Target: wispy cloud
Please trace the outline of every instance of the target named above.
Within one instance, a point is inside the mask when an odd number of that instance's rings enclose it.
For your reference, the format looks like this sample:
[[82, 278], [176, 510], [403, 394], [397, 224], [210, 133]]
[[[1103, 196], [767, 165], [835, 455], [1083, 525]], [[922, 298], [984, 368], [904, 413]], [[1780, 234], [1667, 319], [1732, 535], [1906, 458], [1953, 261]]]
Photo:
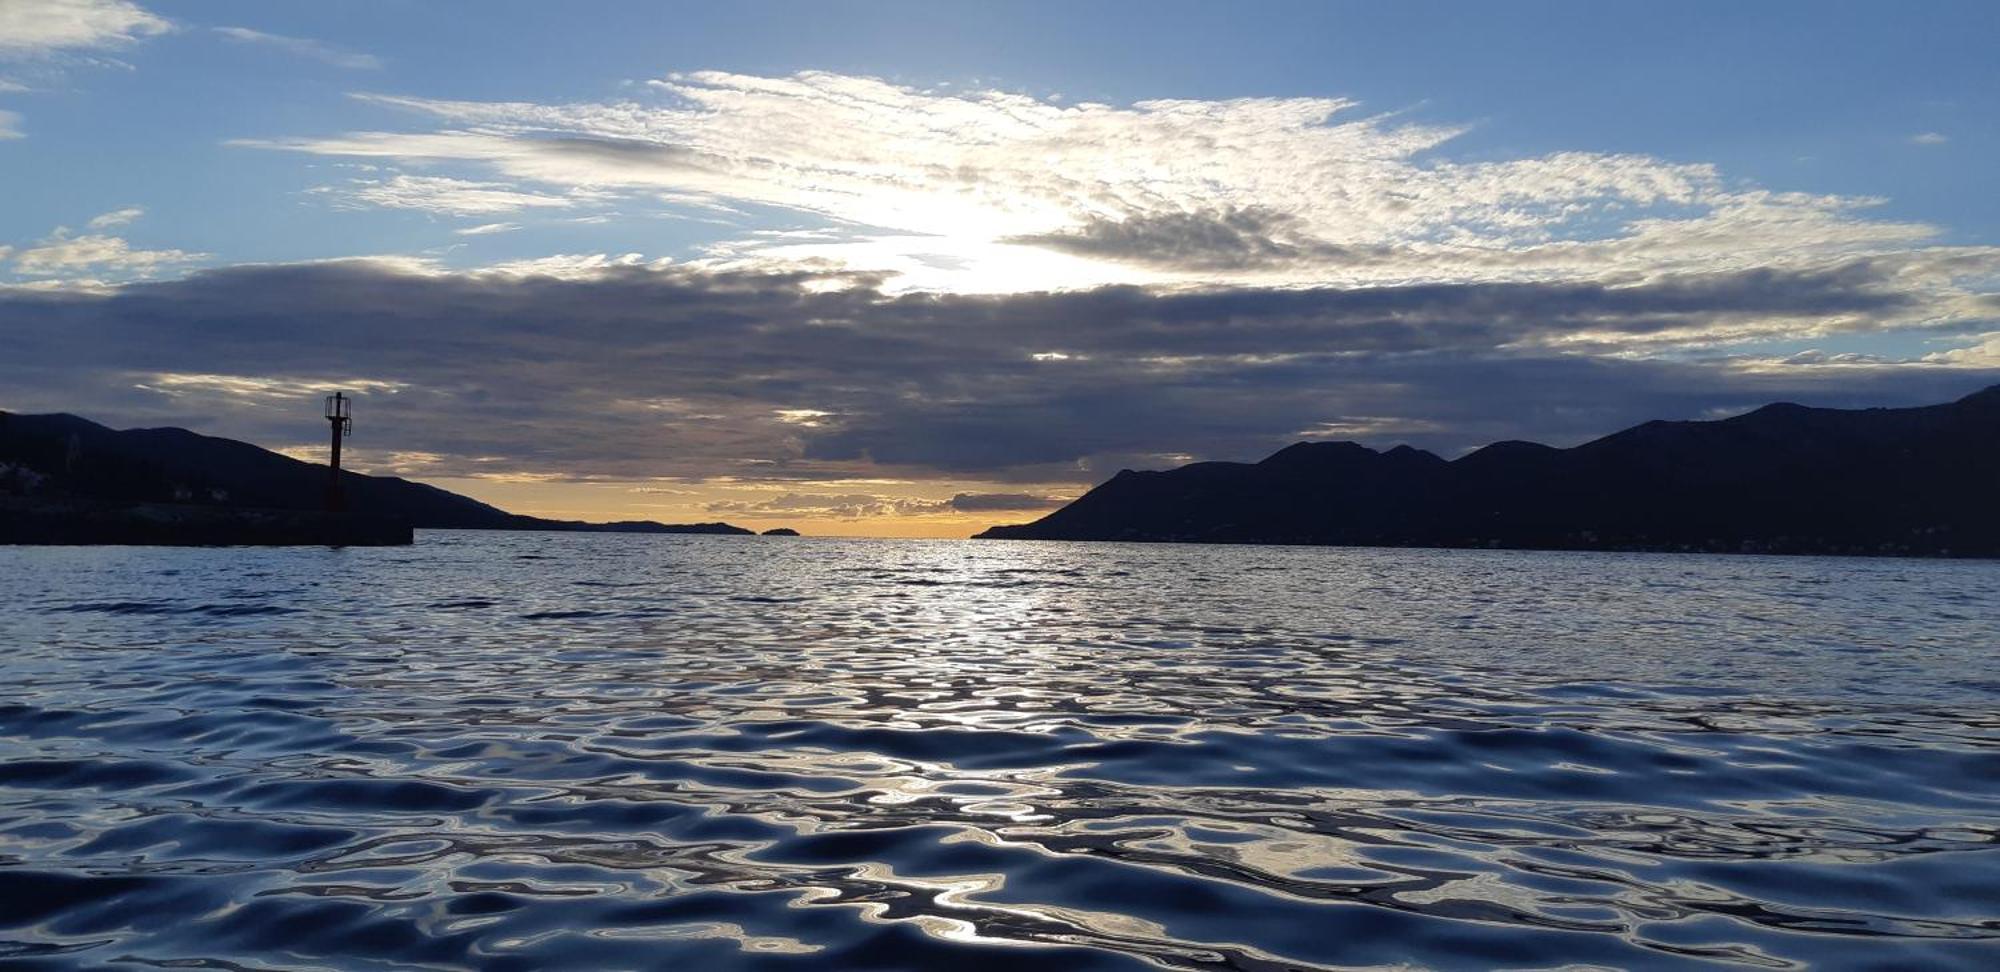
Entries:
[[947, 503], [927, 499], [888, 496], [871, 493], [838, 493], [793, 492], [762, 500], [726, 500], [705, 504], [706, 512], [722, 515], [741, 514], [779, 514], [822, 519], [855, 520], [897, 516], [933, 515], [950, 511]]
[[416, 176], [399, 174], [386, 179], [357, 179], [341, 185], [321, 187], [312, 192], [332, 197], [344, 206], [368, 206], [418, 210], [444, 215], [477, 215], [509, 212], [531, 208], [560, 208], [578, 205], [588, 199], [581, 189], [562, 196], [520, 189], [507, 184], [431, 176]]
[[460, 228], [453, 230], [458, 235], [472, 236], [477, 235], [488, 235], [511, 232], [521, 229], [521, 224], [508, 222], [495, 222]]
[[316, 60], [342, 68], [372, 70], [381, 68], [383, 64], [380, 58], [370, 54], [350, 51], [334, 47], [315, 40], [273, 34], [242, 27], [226, 26], [214, 28], [215, 32], [233, 41], [271, 47], [291, 54]]
[[1950, 141], [1949, 137], [1941, 133], [1933, 131], [1928, 131], [1911, 136], [1909, 141], [1915, 144], [1925, 146], [1934, 146], [1946, 144]]
[[106, 229], [126, 225], [142, 217], [145, 212], [144, 208], [134, 206], [105, 213], [91, 219], [87, 224], [90, 229]]
[[970, 514], [1048, 510], [1067, 502], [1065, 498], [1031, 493], [959, 492], [943, 499], [873, 492], [785, 492], [779, 495], [760, 499], [733, 499], [708, 502], [704, 507], [707, 512], [724, 515], [785, 515], [821, 519], [856, 520], [889, 517], [932, 517]]
[[288, 400], [311, 399], [323, 394], [337, 391], [360, 392], [366, 394], [394, 394], [406, 387], [400, 383], [350, 377], [331, 378], [284, 375], [255, 377], [200, 373], [160, 373], [145, 376], [134, 388], [159, 392], [170, 397], [213, 395], [231, 399]]
[[170, 22], [127, 0], [8, 0], [0, 5], [0, 57], [39, 57], [63, 50], [97, 48], [122, 45], [172, 29]]
[[[75, 52], [118, 48], [173, 29], [172, 23], [127, 0], [0, 0], [0, 62], [38, 62], [37, 72], [49, 77], [61, 77], [63, 61], [79, 59]], [[23, 138], [19, 113], [0, 109], [0, 141]], [[28, 91], [28, 86], [8, 78], [0, 78], [0, 94]]]
[[1448, 155], [1460, 129], [1358, 113], [1355, 103], [1333, 97], [1073, 104], [1000, 91], [942, 92], [817, 71], [779, 79], [704, 71], [650, 82], [646, 98], [610, 103], [467, 102], [385, 95], [357, 96], [370, 103], [436, 120], [433, 130], [256, 139], [238, 143], [328, 155], [471, 164], [522, 193], [621, 192], [636, 206], [680, 198], [777, 208], [824, 221], [829, 239], [800, 240], [747, 236], [715, 245], [712, 258], [737, 267], [829, 261], [898, 274], [898, 288], [994, 292], [1108, 284], [1377, 284], [1413, 280], [1539, 280], [1805, 264], [1867, 252], [1899, 252], [1935, 236], [1930, 226], [1868, 218], [1873, 199], [1772, 191], [1726, 177], [1712, 166], [1585, 151], [1465, 163]]

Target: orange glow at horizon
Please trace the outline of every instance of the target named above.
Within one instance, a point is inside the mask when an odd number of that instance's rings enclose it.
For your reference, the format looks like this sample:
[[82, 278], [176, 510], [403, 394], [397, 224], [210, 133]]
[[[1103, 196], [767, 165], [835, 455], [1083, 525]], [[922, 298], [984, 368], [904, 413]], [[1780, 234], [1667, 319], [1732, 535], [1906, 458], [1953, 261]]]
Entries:
[[[817, 509], [780, 510], [714, 509], [713, 504], [744, 503], [744, 495], [817, 494], [849, 488], [814, 481], [720, 485], [688, 484], [669, 493], [639, 491], [650, 487], [628, 482], [529, 481], [488, 478], [439, 478], [422, 478], [425, 483], [519, 514], [555, 519], [592, 521], [651, 520], [666, 523], [725, 522], [760, 532], [785, 526], [808, 536], [962, 539], [997, 525], [1028, 522], [1047, 514], [1061, 504], [1053, 503], [1044, 508], [982, 511], [863, 512], [851, 515], [832, 515]], [[1073, 484], [1036, 485], [969, 483], [884, 483], [871, 488], [886, 507], [898, 500], [938, 504], [961, 492], [1027, 492], [1067, 499], [1082, 491]]]

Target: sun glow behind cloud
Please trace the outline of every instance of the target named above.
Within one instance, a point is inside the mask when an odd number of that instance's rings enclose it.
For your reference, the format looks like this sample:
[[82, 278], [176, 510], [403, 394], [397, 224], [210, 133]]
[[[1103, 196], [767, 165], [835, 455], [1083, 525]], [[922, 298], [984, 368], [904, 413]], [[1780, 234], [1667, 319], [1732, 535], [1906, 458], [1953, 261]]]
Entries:
[[[1809, 264], [1845, 255], [1903, 250], [1936, 235], [1928, 226], [1865, 218], [1876, 199], [1776, 192], [1726, 178], [1712, 167], [1629, 155], [1571, 152], [1510, 160], [1459, 162], [1446, 154], [1459, 129], [1366, 114], [1339, 98], [1260, 98], [1074, 105], [1010, 92], [922, 89], [816, 71], [779, 79], [699, 71], [647, 82], [651, 97], [606, 103], [470, 102], [372, 93], [356, 97], [436, 128], [242, 140], [238, 145], [387, 160], [409, 167], [472, 166], [494, 206], [579, 204], [607, 199], [698, 208], [766, 207], [816, 222], [809, 234], [743, 230], [706, 247], [709, 265], [734, 268], [825, 263], [895, 274], [890, 289], [1002, 293], [1105, 285], [1365, 285], [1416, 281], [1538, 280]], [[327, 189], [362, 204], [409, 205], [408, 195], [373, 186]], [[398, 175], [384, 185], [452, 184], [451, 179]]]

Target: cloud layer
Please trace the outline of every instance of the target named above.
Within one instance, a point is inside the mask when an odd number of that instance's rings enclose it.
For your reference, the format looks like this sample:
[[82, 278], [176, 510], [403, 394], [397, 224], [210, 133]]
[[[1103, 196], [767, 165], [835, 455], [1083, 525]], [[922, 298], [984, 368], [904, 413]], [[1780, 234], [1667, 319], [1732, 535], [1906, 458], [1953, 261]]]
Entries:
[[1691, 417], [1782, 398], [1831, 403], [1911, 403], [1949, 398], [1997, 380], [1983, 344], [1925, 362], [1628, 353], [1678, 333], [1743, 328], [1809, 335], [1828, 321], [1900, 322], [1929, 311], [1898, 284], [1906, 265], [1862, 259], [1825, 271], [1758, 270], [1660, 277], [1642, 284], [1500, 283], [1179, 292], [1123, 287], [1029, 295], [890, 294], [865, 274], [750, 272], [578, 260], [560, 273], [448, 272], [402, 260], [235, 267], [88, 294], [0, 291], [0, 377], [15, 408], [90, 406], [118, 420], [177, 419], [270, 442], [296, 441], [325, 385], [360, 389], [380, 448], [436, 457], [429, 474], [629, 479], [751, 477], [769, 481], [888, 476], [899, 479], [1081, 484], [1127, 465], [1158, 466], [1194, 458], [1253, 458], [1304, 436], [1411, 442], [1446, 452], [1514, 436], [1567, 443], [1651, 417]]
[[[1573, 152], [1464, 163], [1447, 154], [1458, 129], [1365, 114], [1338, 98], [1260, 98], [1074, 105], [1010, 92], [915, 89], [871, 79], [813, 72], [780, 79], [701, 71], [648, 82], [648, 97], [608, 103], [467, 102], [371, 93], [360, 98], [417, 123], [417, 128], [245, 140], [239, 145], [385, 160], [408, 167], [459, 167], [519, 192], [573, 203], [612, 196], [665, 209], [770, 207], [813, 222], [812, 234], [742, 234], [711, 249], [724, 266], [772, 266], [820, 260], [897, 273], [896, 288], [993, 292], [1133, 284], [1352, 285], [1430, 281], [1550, 280], [1624, 273], [1693, 272], [1805, 265], [1860, 255], [1908, 251], [1936, 235], [1928, 226], [1867, 218], [1875, 199], [1778, 192], [1726, 178], [1712, 167], [1631, 155]], [[399, 196], [355, 191], [358, 201], [400, 206]]]

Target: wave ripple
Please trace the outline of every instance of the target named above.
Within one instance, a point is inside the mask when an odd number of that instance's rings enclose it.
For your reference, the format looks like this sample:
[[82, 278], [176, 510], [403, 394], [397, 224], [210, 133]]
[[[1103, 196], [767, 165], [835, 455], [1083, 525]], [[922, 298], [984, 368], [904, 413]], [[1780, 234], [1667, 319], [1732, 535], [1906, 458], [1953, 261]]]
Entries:
[[415, 549], [0, 551], [0, 963], [39, 968], [1020, 968], [1284, 969], [1376, 967], [2000, 967], [2000, 565], [1987, 563], [1366, 550], [427, 533]]

